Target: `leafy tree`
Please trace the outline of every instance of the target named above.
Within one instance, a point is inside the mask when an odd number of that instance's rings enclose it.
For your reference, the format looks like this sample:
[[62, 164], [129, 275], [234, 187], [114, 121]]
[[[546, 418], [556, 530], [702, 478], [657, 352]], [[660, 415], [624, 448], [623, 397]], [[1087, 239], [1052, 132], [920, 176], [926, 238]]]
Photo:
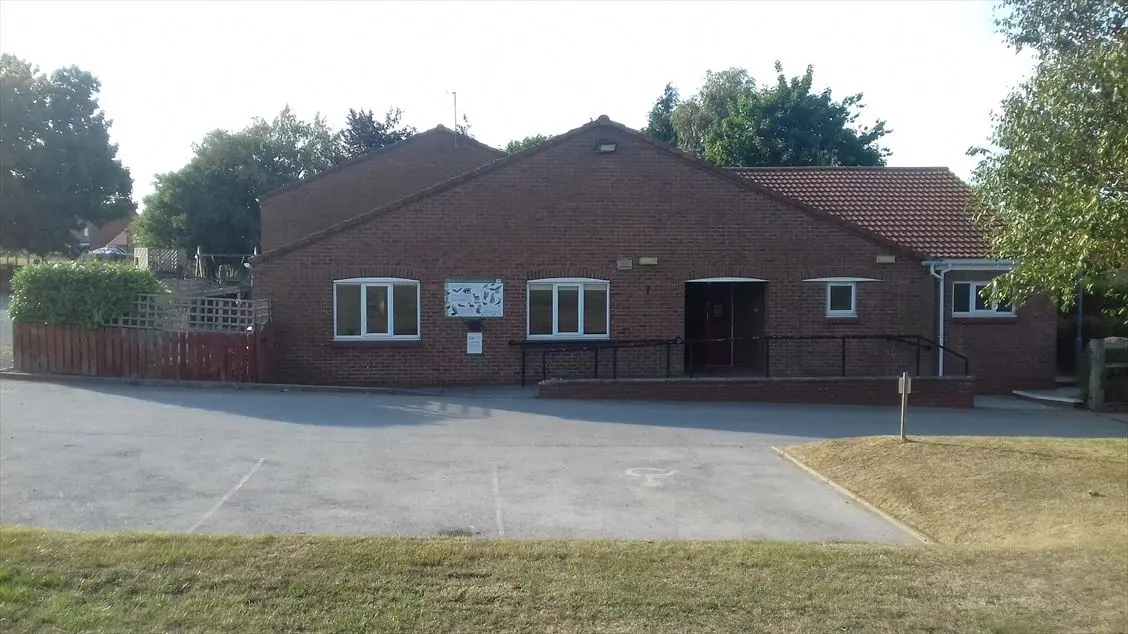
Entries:
[[1119, 0], [1004, 0], [998, 25], [1010, 44], [1018, 50], [1029, 47], [1037, 54], [1035, 73], [1008, 96], [996, 118], [989, 148], [972, 148], [971, 153], [982, 157], [972, 177], [976, 215], [986, 228], [993, 255], [1017, 260], [1016, 269], [998, 279], [993, 292], [1020, 302], [1043, 290], [1065, 307], [1073, 304], [1079, 276], [1089, 292], [1100, 289], [1117, 294], [1116, 312], [1128, 322], [1128, 299], [1123, 285], [1107, 284], [1110, 279], [1128, 272], [1128, 25], [1128, 8]]
[[8, 54], [0, 55], [0, 248], [44, 254], [52, 252], [78, 252], [77, 232], [89, 222], [98, 226], [133, 213], [135, 207], [131, 199], [132, 179], [116, 156], [117, 146], [109, 141], [110, 122], [98, 104], [99, 81], [91, 74], [73, 66], [56, 70], [49, 77], [27, 62]]
[[667, 83], [662, 94], [655, 103], [649, 114], [647, 127], [643, 129], [643, 133], [653, 139], [674, 147], [678, 146], [678, 136], [672, 120], [673, 112], [679, 104], [679, 94], [676, 88], [671, 84]]
[[759, 86], [745, 69], [733, 68], [718, 72], [707, 72], [704, 84], [698, 93], [681, 101], [676, 89], [668, 84], [650, 112], [646, 134], [722, 166], [882, 165], [889, 152], [877, 143], [888, 131], [880, 120], [871, 128], [857, 128], [858, 110], [863, 108], [861, 93], [835, 101], [829, 88], [817, 94], [812, 93], [813, 68], [809, 66], [803, 76], [787, 79], [779, 62], [775, 66], [778, 81], [773, 85]]
[[350, 159], [362, 156], [389, 145], [400, 142], [416, 133], [416, 128], [401, 124], [402, 110], [393, 107], [386, 112], [383, 121], [377, 120], [372, 111], [362, 109], [358, 110], [350, 109], [347, 116], [345, 128], [341, 132], [342, 155]]
[[726, 118], [732, 105], [738, 102], [742, 96], [754, 94], [757, 88], [754, 80], [745, 69], [731, 68], [720, 72], [707, 71], [704, 84], [697, 94], [677, 104], [670, 116], [680, 148], [701, 157], [705, 156], [706, 140], [717, 122]]
[[217, 130], [207, 134], [194, 148], [195, 156], [186, 166], [174, 172], [158, 175], [154, 192], [145, 199], [145, 211], [135, 224], [135, 237], [143, 246], [198, 248], [210, 253], [249, 254], [259, 240], [259, 197], [267, 192], [321, 172], [341, 161], [343, 156], [338, 137], [320, 115], [309, 121], [299, 120], [287, 106], [272, 122], [256, 118], [249, 127], [237, 132]]
[[471, 125], [465, 112], [462, 116], [462, 123], [457, 123], [455, 127], [456, 132], [470, 138], [475, 138], [471, 131]]
[[829, 88], [812, 95], [813, 68], [808, 66], [803, 76], [787, 79], [778, 61], [774, 66], [778, 75], [776, 86], [738, 93], [735, 103], [728, 104], [728, 112], [714, 123], [705, 140], [705, 158], [717, 164], [727, 166], [760, 166], [883, 165], [888, 151], [876, 144], [887, 132], [884, 121], [879, 121], [871, 128], [855, 129], [859, 109], [863, 108], [861, 94], [850, 95], [839, 101], [834, 101]]
[[505, 152], [511, 154], [530, 149], [552, 138], [544, 135], [538, 134], [529, 136], [519, 140], [512, 140], [508, 142], [505, 148]]

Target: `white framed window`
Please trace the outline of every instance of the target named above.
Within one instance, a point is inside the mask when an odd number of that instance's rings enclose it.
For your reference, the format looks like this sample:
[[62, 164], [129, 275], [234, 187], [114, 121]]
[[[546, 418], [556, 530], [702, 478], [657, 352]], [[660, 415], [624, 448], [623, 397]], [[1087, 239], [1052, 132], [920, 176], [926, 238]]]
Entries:
[[1015, 315], [1014, 307], [1008, 302], [996, 303], [989, 300], [986, 290], [991, 282], [953, 282], [952, 312], [954, 316], [997, 317], [1011, 317]]
[[826, 316], [831, 317], [856, 317], [856, 307], [857, 283], [852, 281], [839, 281], [837, 282], [828, 282], [826, 289]]
[[353, 278], [333, 281], [334, 340], [420, 340], [420, 283], [416, 280], [397, 278]]
[[584, 278], [552, 278], [529, 281], [527, 289], [527, 335], [528, 339], [575, 338], [609, 339], [609, 281]]

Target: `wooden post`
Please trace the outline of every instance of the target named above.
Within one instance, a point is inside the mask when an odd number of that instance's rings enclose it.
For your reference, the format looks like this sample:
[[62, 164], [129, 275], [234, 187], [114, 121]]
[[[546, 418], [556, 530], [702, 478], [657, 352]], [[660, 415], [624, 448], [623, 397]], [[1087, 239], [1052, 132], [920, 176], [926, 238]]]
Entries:
[[1093, 411], [1099, 411], [1103, 410], [1105, 369], [1105, 340], [1095, 339], [1089, 342], [1090, 351], [1089, 358], [1088, 408]]

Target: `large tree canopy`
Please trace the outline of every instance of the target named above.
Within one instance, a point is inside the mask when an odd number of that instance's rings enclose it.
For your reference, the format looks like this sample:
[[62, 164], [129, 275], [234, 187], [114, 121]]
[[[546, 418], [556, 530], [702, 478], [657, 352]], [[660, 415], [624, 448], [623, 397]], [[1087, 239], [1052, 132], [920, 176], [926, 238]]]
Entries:
[[416, 128], [401, 124], [402, 112], [399, 108], [392, 107], [386, 112], [383, 121], [377, 120], [372, 111], [362, 109], [358, 110], [350, 109], [347, 115], [345, 128], [341, 132], [341, 145], [343, 154], [350, 159], [360, 157], [386, 146], [402, 141], [416, 133]]
[[209, 133], [194, 148], [195, 156], [183, 169], [157, 176], [155, 192], [145, 199], [145, 211], [135, 224], [137, 241], [148, 246], [199, 248], [206, 252], [234, 254], [251, 252], [259, 239], [259, 195], [323, 171], [345, 159], [337, 135], [319, 115], [309, 122], [297, 118], [287, 106], [272, 122], [256, 118], [247, 129], [236, 132], [219, 130]]
[[26, 61], [6, 54], [0, 56], [0, 248], [44, 254], [52, 252], [76, 252], [79, 246], [76, 232], [89, 223], [100, 225], [133, 213], [132, 181], [128, 172], [116, 157], [117, 146], [109, 142], [109, 122], [100, 108], [96, 97], [101, 85], [91, 74], [73, 66], [56, 70], [48, 77]]
[[[977, 213], [986, 228], [994, 256], [1017, 259], [1018, 267], [998, 281], [996, 292], [1022, 301], [1037, 291], [1047, 291], [1063, 306], [1072, 305], [1079, 276], [1091, 291], [1095, 284], [1105, 289], [1109, 279], [1128, 270], [1128, 36], [1126, 6], [1118, 0], [1005, 0], [998, 24], [1012, 47], [1032, 49], [1038, 57], [1034, 73], [1003, 102], [989, 148], [972, 150], [983, 157], [972, 178]], [[1121, 316], [1128, 318], [1128, 303], [1121, 302]]]
[[857, 128], [858, 111], [864, 107], [861, 94], [850, 95], [836, 102], [829, 89], [812, 94], [813, 68], [809, 66], [803, 76], [788, 79], [777, 61], [775, 68], [778, 76], [775, 84], [759, 86], [745, 69], [733, 68], [718, 72], [707, 72], [701, 91], [682, 102], [675, 88], [668, 84], [650, 112], [645, 134], [723, 166], [883, 165], [888, 152], [877, 143], [888, 132], [882, 120], [870, 128]]

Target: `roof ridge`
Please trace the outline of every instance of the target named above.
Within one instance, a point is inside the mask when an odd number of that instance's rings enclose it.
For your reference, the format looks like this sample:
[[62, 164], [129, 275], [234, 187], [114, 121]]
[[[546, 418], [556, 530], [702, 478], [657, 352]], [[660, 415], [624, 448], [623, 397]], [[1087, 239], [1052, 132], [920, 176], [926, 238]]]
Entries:
[[551, 138], [544, 142], [526, 150], [505, 156], [447, 180], [436, 184], [381, 207], [373, 209], [262, 254], [254, 260], [260, 262], [269, 260], [364, 222], [373, 217], [387, 213], [450, 189], [484, 174], [540, 153], [588, 130], [600, 127], [610, 127], [656, 148], [701, 170], [739, 186], [795, 208], [809, 215], [838, 226], [868, 240], [907, 254], [918, 259], [925, 259], [925, 255], [907, 246], [896, 242], [860, 225], [820, 209], [761, 184], [750, 181], [729, 170], [714, 166], [685, 151], [671, 147], [623, 124], [610, 120], [606, 114], [583, 125]]
[[497, 153], [499, 158], [504, 155], [503, 151], [485, 144], [459, 132], [451, 130], [440, 123], [434, 127], [422, 132], [416, 133], [398, 142], [386, 145], [360, 156], [339, 163], [326, 170], [269, 191], [258, 197], [260, 203], [265, 200], [291, 190], [296, 189], [327, 176], [338, 172], [404, 146], [424, 137], [438, 133], [446, 133], [455, 135], [459, 140], [466, 140], [479, 147], [491, 150]]
[[544, 142], [522, 151], [507, 155], [451, 178], [440, 182], [378, 208], [371, 209], [351, 218], [320, 230], [261, 254], [254, 260], [260, 262], [271, 259], [344, 230], [350, 227], [363, 223], [372, 217], [393, 211], [414, 202], [445, 191], [481, 175], [555, 146], [589, 129], [606, 125], [605, 116], [551, 138]]
[[926, 172], [952, 172], [948, 166], [754, 166], [752, 167], [727, 167], [722, 169], [733, 171], [835, 171], [903, 171]]

